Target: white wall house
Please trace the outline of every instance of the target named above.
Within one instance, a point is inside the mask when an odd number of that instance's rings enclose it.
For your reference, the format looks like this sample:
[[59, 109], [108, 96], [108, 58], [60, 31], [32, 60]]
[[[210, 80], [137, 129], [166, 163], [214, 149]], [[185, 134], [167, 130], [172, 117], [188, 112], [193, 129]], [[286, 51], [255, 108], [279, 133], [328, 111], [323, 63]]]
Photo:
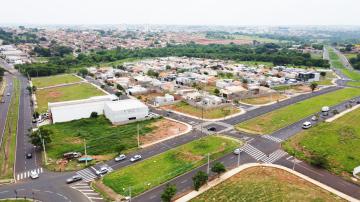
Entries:
[[133, 99], [128, 99], [124, 100], [120, 100], [115, 102], [106, 102], [104, 106], [104, 114], [112, 123], [113, 124], [117, 124], [124, 123], [135, 120], [140, 120], [144, 119], [148, 116], [149, 112], [149, 110], [147, 106], [141, 102], [137, 100]]
[[154, 101], [154, 105], [156, 106], [160, 106], [164, 105], [171, 104], [173, 103], [175, 99], [173, 98], [175, 97], [169, 94], [165, 94], [165, 96], [159, 96], [155, 97]]

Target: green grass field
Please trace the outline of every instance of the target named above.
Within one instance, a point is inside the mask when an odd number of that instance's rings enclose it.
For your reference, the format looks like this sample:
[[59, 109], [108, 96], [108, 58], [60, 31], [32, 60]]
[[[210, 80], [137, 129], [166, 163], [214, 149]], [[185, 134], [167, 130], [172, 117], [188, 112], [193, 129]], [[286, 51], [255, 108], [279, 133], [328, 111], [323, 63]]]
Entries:
[[63, 74], [61, 75], [52, 76], [44, 77], [34, 77], [31, 79], [34, 86], [35, 86], [38, 88], [40, 88], [50, 86], [55, 86], [55, 85], [71, 83], [82, 81], [81, 79], [73, 75], [69, 74]]
[[323, 78], [323, 76], [320, 77], [320, 81], [316, 83], [318, 83], [318, 85], [331, 85], [333, 84], [332, 81], [335, 77], [336, 78], [335, 74], [332, 72], [326, 72], [326, 74]]
[[358, 81], [351, 81], [347, 83], [347, 85], [356, 87], [360, 87], [360, 82]]
[[38, 108], [36, 110], [39, 112], [45, 112], [48, 108], [48, 102], [55, 102], [68, 101], [82, 99], [86, 99], [95, 96], [105, 95], [105, 93], [90, 84], [86, 83], [79, 83], [81, 84], [76, 84], [67, 86], [57, 87], [45, 89], [38, 89], [36, 92], [36, 96]]
[[51, 137], [52, 141], [47, 148], [48, 155], [50, 158], [57, 159], [63, 156], [61, 154], [71, 151], [84, 151], [83, 144], [85, 138], [88, 148], [88, 155], [95, 155], [116, 154], [120, 152], [132, 149], [137, 147], [137, 125], [139, 122], [139, 131], [141, 136], [149, 133], [155, 129], [155, 128], [149, 125], [159, 119], [152, 119], [124, 125], [114, 126], [103, 116], [99, 116], [98, 118], [89, 118], [62, 123], [58, 123], [41, 127], [53, 131], [53, 135]]
[[221, 118], [240, 112], [240, 110], [232, 106], [228, 106], [222, 107], [206, 110], [202, 110], [201, 108], [197, 108], [188, 104], [188, 103], [182, 101], [167, 107], [169, 108], [176, 111], [194, 116], [201, 118], [202, 118], [202, 114], [205, 119], [212, 119]]
[[268, 202], [289, 201], [305, 201], [320, 202], [324, 201], [328, 202], [339, 201], [345, 201], [329, 192], [309, 182], [307, 182], [296, 176], [280, 169], [264, 167], [255, 167], [244, 170], [218, 185], [203, 193], [197, 197], [191, 200], [191, 202], [207, 202], [212, 201], [216, 202], [239, 201], [257, 201], [261, 202], [264, 201]]
[[357, 56], [358, 55], [354, 53], [350, 53], [348, 54], [344, 54], [347, 59], [350, 60], [352, 58], [356, 58]]
[[349, 78], [355, 81], [360, 81], [360, 74], [354, 71], [352, 71], [348, 69], [343, 69], [341, 70], [343, 74], [344, 74]]
[[[13, 170], [15, 161], [16, 140], [17, 132], [17, 128], [19, 112], [20, 96], [20, 82], [17, 78], [13, 83], [13, 92], [8, 113], [7, 112], [7, 117], [3, 136], [0, 154], [0, 179], [12, 179], [14, 172]], [[4, 118], [6, 117], [1, 117]]]
[[298, 134], [289, 140], [283, 143], [283, 148], [292, 155], [296, 154], [296, 157], [309, 162], [312, 154], [318, 154], [326, 156], [329, 163], [328, 169], [337, 174], [352, 173], [354, 168], [360, 165], [360, 109], [356, 109], [330, 123], [324, 122], [308, 130], [306, 130]]
[[216, 159], [240, 146], [241, 142], [226, 137], [218, 136], [207, 136], [207, 137], [191, 142], [140, 162], [116, 171], [105, 176], [103, 180], [104, 184], [111, 188], [116, 192], [124, 196], [128, 195], [128, 189], [130, 186], [132, 195], [137, 195], [156, 186], [197, 167], [207, 162], [207, 154], [210, 153], [210, 159], [212, 160]]
[[337, 91], [314, 97], [291, 105], [262, 115], [236, 125], [236, 129], [245, 131], [256, 134], [270, 134], [297, 121], [313, 114], [320, 111], [322, 106], [332, 106], [352, 98], [360, 95], [360, 89], [356, 88], [346, 88]]
[[272, 67], [275, 65], [271, 62], [255, 61], [236, 61], [236, 64], [241, 64], [249, 66], [254, 66], [263, 65], [267, 67]]

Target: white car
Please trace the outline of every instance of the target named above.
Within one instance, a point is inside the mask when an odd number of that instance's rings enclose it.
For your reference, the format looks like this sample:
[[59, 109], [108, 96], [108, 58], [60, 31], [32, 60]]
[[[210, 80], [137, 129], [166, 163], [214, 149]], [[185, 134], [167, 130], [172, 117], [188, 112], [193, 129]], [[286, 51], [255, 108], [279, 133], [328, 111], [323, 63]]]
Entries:
[[117, 157], [115, 159], [116, 162], [121, 161], [126, 159], [126, 155], [124, 154], [122, 154]]
[[311, 120], [313, 121], [317, 121], [318, 119], [318, 117], [316, 116], [312, 116]]
[[30, 176], [32, 180], [33, 179], [39, 178], [39, 174], [34, 170], [30, 172]]
[[239, 148], [236, 149], [232, 152], [236, 155], [238, 155], [243, 151]]
[[307, 121], [303, 123], [302, 127], [303, 129], [307, 129], [311, 127], [312, 127], [312, 126], [311, 122]]
[[104, 175], [109, 172], [109, 169], [106, 167], [101, 167], [99, 171], [98, 169], [96, 172], [96, 174], [100, 176], [100, 175]]
[[136, 155], [129, 160], [132, 162], [134, 162], [140, 160], [142, 158], [141, 155]]

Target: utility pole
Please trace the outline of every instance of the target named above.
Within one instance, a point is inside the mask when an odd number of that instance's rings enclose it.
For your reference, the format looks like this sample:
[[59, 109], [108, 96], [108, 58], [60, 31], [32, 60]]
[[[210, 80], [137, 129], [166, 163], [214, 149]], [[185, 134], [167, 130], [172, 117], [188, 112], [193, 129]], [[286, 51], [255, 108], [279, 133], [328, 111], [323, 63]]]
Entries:
[[87, 165], [87, 152], [86, 139], [84, 139], [84, 147], [85, 159], [86, 167]]
[[210, 153], [208, 153], [208, 160], [207, 171], [208, 176], [210, 172]]
[[241, 153], [241, 149], [238, 155], [238, 159], [237, 164], [238, 168], [240, 165], [240, 160], [241, 156], [240, 158]]
[[48, 164], [47, 159], [46, 150], [44, 140], [43, 136], [42, 138], [40, 127], [38, 130], [39, 130], [39, 134], [41, 141], [42, 139], [42, 143], [44, 154], [44, 158], [46, 166]]
[[296, 162], [295, 164], [296, 160], [295, 162], [295, 157], [294, 155], [293, 162], [293, 170], [295, 170], [295, 166]]
[[129, 195], [130, 199], [129, 197], [129, 202], [131, 202], [132, 197], [131, 194], [131, 187], [129, 187]]
[[139, 132], [139, 124], [137, 124], [137, 137], [138, 149], [140, 147], [140, 143]]

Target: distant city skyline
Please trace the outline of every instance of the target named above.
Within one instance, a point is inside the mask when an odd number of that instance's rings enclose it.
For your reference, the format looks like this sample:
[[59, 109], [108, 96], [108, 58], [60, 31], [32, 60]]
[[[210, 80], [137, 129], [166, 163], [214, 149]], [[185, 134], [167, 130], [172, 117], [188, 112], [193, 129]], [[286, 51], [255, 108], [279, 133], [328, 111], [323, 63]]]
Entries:
[[0, 24], [61, 24], [65, 25], [86, 24], [165, 24], [188, 25], [222, 25], [226, 26], [249, 25], [349, 25], [360, 25], [360, 14], [358, 10], [360, 7], [360, 1], [356, 0], [255, 0], [248, 1], [232, 0], [137, 0], [128, 1], [110, 0], [58, 0], [49, 2], [45, 0], [14, 0], [2, 2], [2, 10], [0, 13]]

